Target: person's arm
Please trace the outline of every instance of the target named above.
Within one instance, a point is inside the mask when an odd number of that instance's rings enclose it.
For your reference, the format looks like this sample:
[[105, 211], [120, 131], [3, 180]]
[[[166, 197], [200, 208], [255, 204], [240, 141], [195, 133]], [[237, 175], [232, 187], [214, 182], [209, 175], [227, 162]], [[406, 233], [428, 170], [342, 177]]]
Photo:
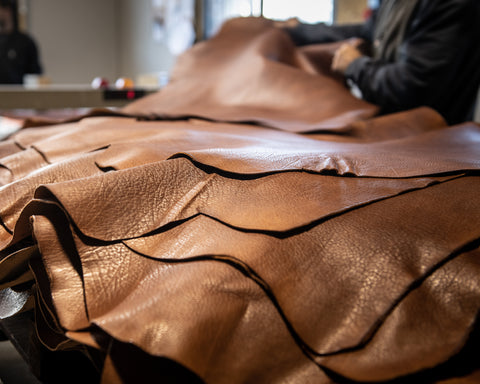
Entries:
[[285, 29], [297, 46], [301, 46], [311, 44], [334, 42], [356, 37], [369, 41], [371, 40], [370, 27], [369, 23], [363, 24], [339, 25], [328, 25], [323, 23], [313, 24], [309, 24], [299, 23], [296, 27]]
[[[384, 112], [389, 112], [411, 108], [422, 105], [435, 106], [438, 98], [449, 91], [449, 81], [454, 81], [455, 75], [452, 71], [462, 69], [453, 67], [460, 57], [465, 55], [465, 40], [471, 37], [475, 14], [469, 14], [471, 10], [468, 5], [471, 0], [463, 1], [430, 0], [423, 1], [401, 47], [400, 56], [395, 63], [387, 63], [364, 56], [355, 59], [345, 70], [344, 75], [355, 83], [361, 91], [364, 99], [380, 106]], [[473, 40], [471, 48], [475, 49]], [[478, 32], [478, 25], [474, 30]]]
[[339, 25], [328, 25], [324, 23], [311, 24], [301, 23], [294, 19], [288, 20], [277, 25], [283, 26], [284, 30], [288, 33], [297, 46], [312, 44], [336, 42], [353, 38], [360, 38], [371, 43], [377, 11], [373, 11], [369, 18], [364, 23]]

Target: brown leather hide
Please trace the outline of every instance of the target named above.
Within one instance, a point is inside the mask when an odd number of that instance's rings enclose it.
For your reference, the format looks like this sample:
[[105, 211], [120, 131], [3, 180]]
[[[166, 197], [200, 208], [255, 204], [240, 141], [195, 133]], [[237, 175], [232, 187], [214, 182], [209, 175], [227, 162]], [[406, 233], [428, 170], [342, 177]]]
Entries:
[[[340, 80], [328, 71], [333, 45], [296, 49], [286, 35], [264, 20], [240, 19], [228, 22], [217, 36], [194, 47], [179, 59], [170, 84], [159, 93], [133, 103], [112, 117], [95, 112], [78, 120], [18, 131], [0, 146], [0, 315], [15, 320], [22, 313], [33, 313], [34, 339], [53, 355], [81, 351], [97, 372], [96, 380], [104, 383], [173, 382], [243, 383], [478, 383], [480, 283], [480, 125], [472, 123], [449, 127], [439, 115], [427, 107], [376, 118], [377, 108], [353, 97]], [[57, 377], [67, 383], [77, 372], [58, 369]], [[41, 349], [29, 348], [34, 360], [45, 362]]]

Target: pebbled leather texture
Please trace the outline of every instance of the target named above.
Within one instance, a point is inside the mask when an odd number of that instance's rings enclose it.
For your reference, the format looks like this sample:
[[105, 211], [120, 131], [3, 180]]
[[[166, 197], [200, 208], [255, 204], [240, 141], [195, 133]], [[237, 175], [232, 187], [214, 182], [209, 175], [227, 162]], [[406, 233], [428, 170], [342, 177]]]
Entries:
[[[77, 373], [60, 369], [66, 355], [80, 371], [79, 352], [94, 373], [89, 382], [116, 383], [160, 382], [173, 383], [425, 383], [466, 384], [479, 382], [480, 240], [480, 126], [474, 122], [449, 127], [439, 115], [427, 107], [374, 118], [376, 108], [353, 98], [326, 66], [334, 45], [297, 49], [280, 33], [263, 20], [239, 19], [227, 23], [218, 36], [193, 48], [179, 60], [172, 83], [157, 95], [135, 102], [118, 114], [96, 111], [74, 120], [19, 130], [0, 146], [0, 280], [0, 316], [11, 321], [30, 314], [35, 332], [23, 352], [37, 368], [50, 359], [58, 363], [48, 368], [48, 378], [68, 383]], [[312, 104], [313, 98], [328, 99], [328, 109]], [[289, 82], [288, 95], [278, 93], [283, 83]], [[210, 82], [199, 88], [202, 73]], [[243, 63], [263, 63], [250, 69]], [[248, 84], [243, 94], [239, 82]]]

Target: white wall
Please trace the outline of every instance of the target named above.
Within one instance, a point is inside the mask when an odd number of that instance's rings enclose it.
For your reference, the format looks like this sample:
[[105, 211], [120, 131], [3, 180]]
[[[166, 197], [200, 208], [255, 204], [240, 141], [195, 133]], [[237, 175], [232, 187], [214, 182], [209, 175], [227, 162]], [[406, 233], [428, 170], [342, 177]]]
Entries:
[[175, 59], [169, 51], [165, 44], [154, 40], [153, 35], [153, 25], [151, 4], [151, 0], [120, 0], [120, 16], [121, 24], [119, 28], [120, 45], [119, 54], [119, 71], [120, 75], [134, 78], [140, 74], [154, 73], [169, 70], [174, 63]]
[[30, 33], [38, 43], [45, 74], [56, 84], [88, 84], [97, 76], [107, 77], [112, 83], [120, 76], [136, 77], [140, 74], [169, 70], [174, 62], [174, 58], [163, 43], [154, 41], [152, 33], [151, 0], [29, 0], [28, 5], [28, 25]]
[[111, 77], [116, 75], [118, 71], [118, 63], [116, 57], [117, 44], [116, 15], [117, 11], [116, 0], [30, 0], [29, 5], [29, 31], [38, 43], [45, 75], [51, 78], [53, 83], [90, 83], [95, 76], [104, 76]]

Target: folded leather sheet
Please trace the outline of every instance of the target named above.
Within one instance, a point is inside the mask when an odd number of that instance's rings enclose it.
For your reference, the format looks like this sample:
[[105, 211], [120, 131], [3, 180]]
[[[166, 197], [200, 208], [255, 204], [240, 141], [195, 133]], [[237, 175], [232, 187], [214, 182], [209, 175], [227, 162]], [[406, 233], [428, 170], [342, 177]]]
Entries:
[[17, 343], [38, 377], [50, 382], [136, 383], [140, 382], [187, 383], [474, 383], [479, 381], [480, 239], [480, 125], [471, 122], [449, 128], [439, 115], [428, 107], [375, 118], [376, 107], [355, 99], [327, 67], [334, 46], [295, 48], [285, 35], [264, 20], [240, 19], [228, 22], [216, 37], [195, 47], [179, 59], [171, 84], [157, 94], [133, 103], [116, 116], [99, 116], [98, 110], [75, 121], [20, 130], [1, 145], [0, 174], [0, 316], [10, 324], [27, 316], [32, 329], [19, 327], [8, 334], [14, 342], [16, 332], [28, 333], [25, 344]]
[[[201, 117], [218, 121], [243, 122], [255, 122], [289, 131], [300, 132], [323, 130], [341, 131], [348, 123], [374, 116], [378, 111], [377, 107], [352, 96], [341, 80], [321, 68], [328, 68], [333, 56], [334, 48], [330, 45], [316, 47], [316, 54], [296, 48], [285, 32], [273, 27], [269, 20], [254, 18], [232, 19], [225, 24], [217, 35], [208, 41], [197, 44], [190, 51], [179, 58], [173, 71], [168, 85], [160, 92], [132, 103], [123, 109], [124, 113], [140, 115], [176, 118], [187, 117]], [[321, 62], [312, 61], [312, 57], [321, 57]]]

